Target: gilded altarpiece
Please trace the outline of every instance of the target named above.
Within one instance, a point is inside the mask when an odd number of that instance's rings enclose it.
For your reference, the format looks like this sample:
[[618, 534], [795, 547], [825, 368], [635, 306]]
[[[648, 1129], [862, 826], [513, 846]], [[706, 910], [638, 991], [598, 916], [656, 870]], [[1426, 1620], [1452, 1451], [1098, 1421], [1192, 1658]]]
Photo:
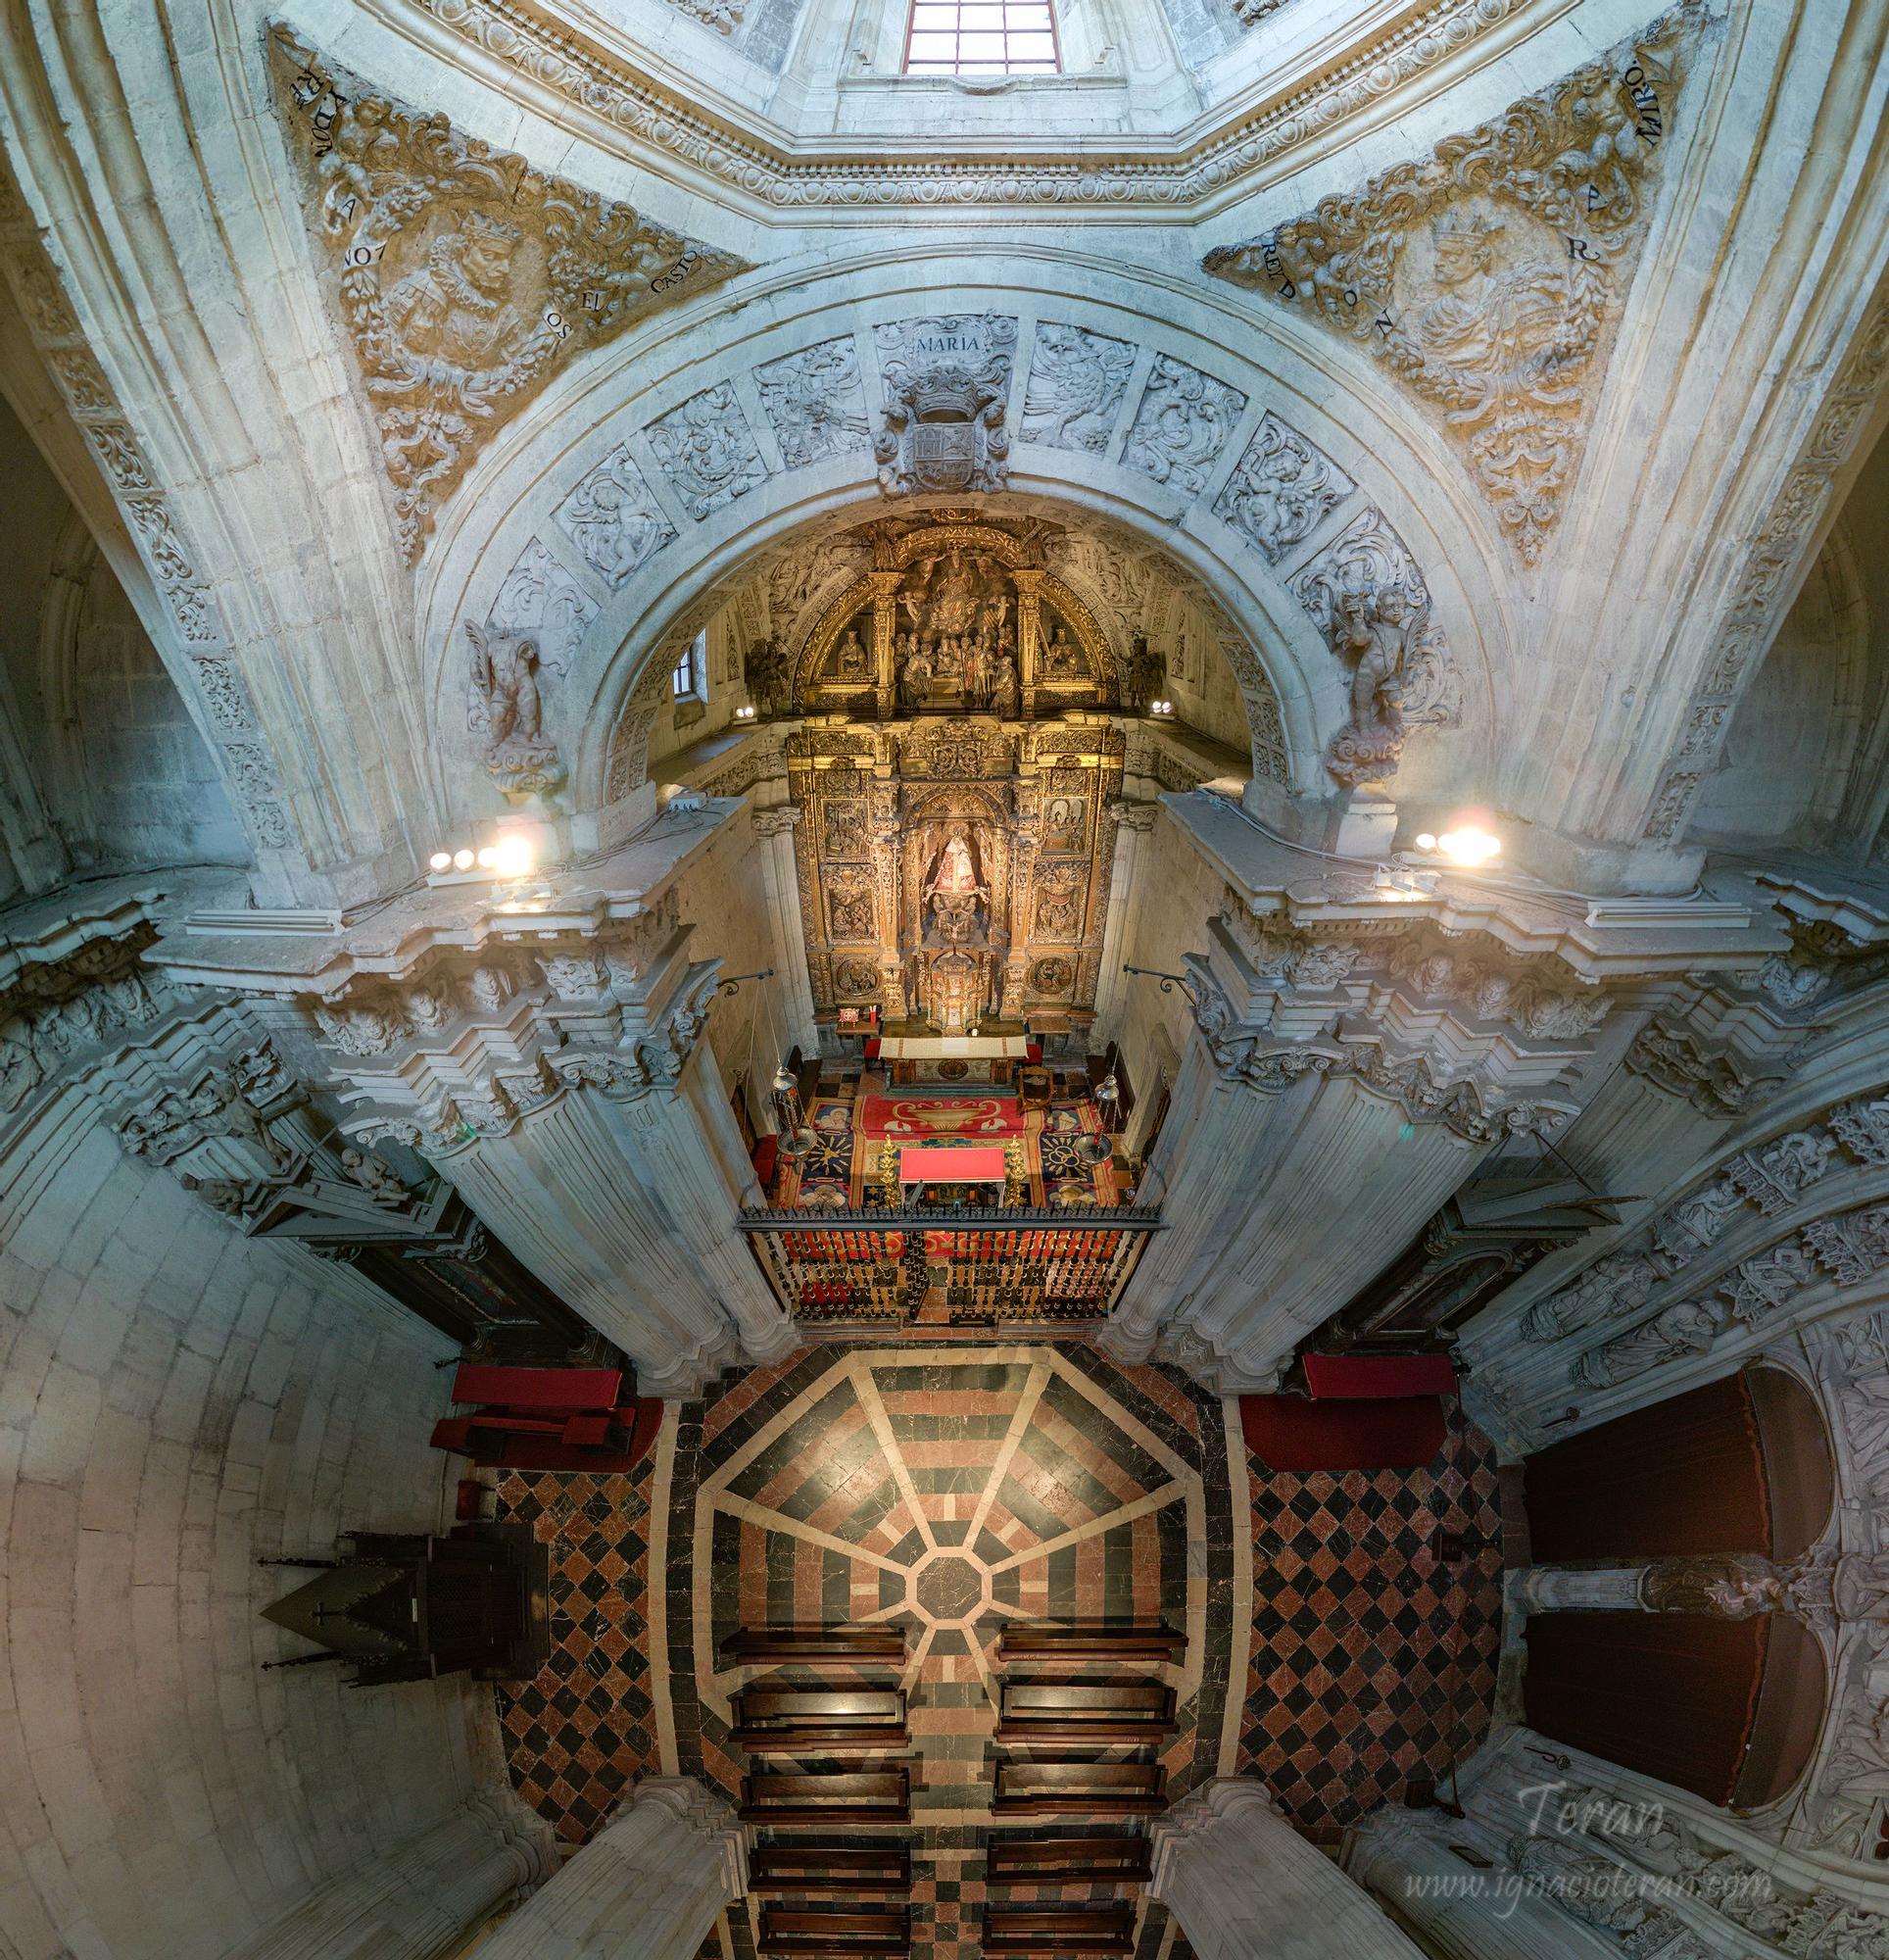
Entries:
[[944, 713], [868, 728], [824, 721], [796, 732], [787, 743], [791, 793], [803, 813], [796, 838], [803, 930], [816, 1009], [826, 1015], [845, 1005], [877, 1005], [889, 1019], [924, 1021], [953, 1033], [991, 1016], [1082, 1024], [1093, 1009], [1108, 901], [1114, 828], [1108, 809], [1121, 793], [1125, 741], [1100, 714], [1037, 725], [979, 713]]

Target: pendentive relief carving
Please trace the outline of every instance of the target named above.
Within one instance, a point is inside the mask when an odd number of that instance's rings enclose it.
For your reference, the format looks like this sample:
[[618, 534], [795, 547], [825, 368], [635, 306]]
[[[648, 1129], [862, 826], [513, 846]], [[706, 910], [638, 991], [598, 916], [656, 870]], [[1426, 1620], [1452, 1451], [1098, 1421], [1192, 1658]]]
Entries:
[[620, 444], [580, 478], [579, 482], [552, 514], [587, 564], [614, 591], [676, 537], [675, 529], [655, 499], [626, 444]]
[[312, 191], [311, 226], [325, 257], [375, 419], [383, 466], [393, 490], [396, 538], [409, 561], [418, 556], [441, 505], [492, 432], [584, 349], [599, 346], [677, 296], [748, 270], [746, 261], [644, 220], [632, 207], [533, 169], [525, 159], [455, 132], [443, 118], [407, 107], [342, 75], [280, 24], [269, 37], [281, 103], [308, 162]]
[[1401, 165], [1253, 240], [1208, 253], [1205, 270], [1287, 305], [1304, 306], [1390, 369], [1440, 419], [1525, 563], [1537, 561], [1576, 471], [1649, 216], [1649, 203], [1690, 45], [1707, 18], [1703, 0], [1687, 0], [1633, 37], [1466, 134], [1442, 140], [1429, 157]]
[[1214, 514], [1240, 532], [1272, 565], [1304, 541], [1356, 485], [1335, 463], [1301, 433], [1268, 411], [1213, 505]]

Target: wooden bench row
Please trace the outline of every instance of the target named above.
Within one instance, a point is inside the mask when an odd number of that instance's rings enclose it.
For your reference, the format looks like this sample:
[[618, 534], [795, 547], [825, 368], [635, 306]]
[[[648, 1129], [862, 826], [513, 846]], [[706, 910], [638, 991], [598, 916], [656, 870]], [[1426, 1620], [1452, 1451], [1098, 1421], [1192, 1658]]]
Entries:
[[[902, 1667], [906, 1657], [906, 1632], [902, 1626], [827, 1626], [797, 1624], [736, 1630], [722, 1641], [723, 1658], [734, 1664], [837, 1664]], [[1051, 1661], [1112, 1661], [1178, 1662], [1186, 1655], [1187, 1637], [1165, 1626], [1114, 1626], [1104, 1625], [1038, 1626], [1007, 1624], [999, 1640], [998, 1658], [1004, 1666]]]
[[[845, 1749], [903, 1749], [909, 1742], [905, 1694], [901, 1689], [814, 1689], [751, 1687], [734, 1696], [735, 1722], [730, 1740], [752, 1753], [775, 1753]], [[1101, 1684], [1005, 1681], [1001, 1687], [996, 1740], [1001, 1743], [1104, 1744], [1158, 1742], [1174, 1733], [1177, 1715], [1174, 1690], [1158, 1683]]]
[[[750, 1888], [758, 1895], [843, 1894], [867, 1896], [908, 1893], [912, 1881], [911, 1850], [904, 1842], [870, 1846], [815, 1840], [766, 1840], [753, 1849], [750, 1862]], [[1147, 1838], [1134, 1836], [1085, 1834], [1037, 1838], [992, 1838], [986, 1848], [988, 1882], [993, 1885], [1039, 1886], [1138, 1884], [1151, 1878], [1151, 1850]]]
[[[984, 1954], [1036, 1954], [1057, 1956], [1133, 1954], [1134, 1908], [1128, 1900], [1075, 1905], [991, 1905], [984, 1910], [980, 1945]], [[758, 1950], [761, 1956], [822, 1956], [822, 1960], [844, 1960], [844, 1956], [908, 1955], [911, 1938], [909, 1908], [817, 1908], [766, 1906], [762, 1910]]]
[[[996, 1764], [993, 1814], [1071, 1814], [1124, 1816], [1156, 1814], [1166, 1808], [1165, 1771], [1159, 1763], [1007, 1760]], [[764, 1824], [904, 1824], [910, 1821], [910, 1770], [903, 1766], [879, 1769], [750, 1773], [744, 1780], [743, 1820]]]

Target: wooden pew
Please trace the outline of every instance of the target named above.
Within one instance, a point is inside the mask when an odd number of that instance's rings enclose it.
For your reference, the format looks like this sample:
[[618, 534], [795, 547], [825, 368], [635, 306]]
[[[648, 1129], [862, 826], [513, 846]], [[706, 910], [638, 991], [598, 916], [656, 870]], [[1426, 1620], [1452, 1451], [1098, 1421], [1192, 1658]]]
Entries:
[[987, 1875], [990, 1885], [1086, 1885], [1146, 1882], [1151, 1876], [1151, 1846], [1145, 1838], [1130, 1836], [1068, 1835], [1045, 1838], [993, 1838], [987, 1846]]
[[996, 1815], [1072, 1813], [1114, 1816], [1153, 1814], [1166, 1809], [1165, 1771], [1158, 1763], [1006, 1761], [997, 1763], [993, 1810]]
[[758, 1953], [763, 1956], [791, 1956], [907, 1955], [910, 1950], [909, 1908], [810, 1908], [768, 1906], [762, 1910]]
[[1094, 1955], [1128, 1955], [1134, 1953], [1134, 1908], [1128, 1900], [1081, 1905], [991, 1905], [984, 1910], [981, 1946], [984, 1954]]
[[1163, 1625], [1123, 1627], [1097, 1623], [1063, 1626], [1022, 1625], [1005, 1623], [997, 1655], [1001, 1665], [1065, 1660], [1178, 1662], [1186, 1656], [1187, 1636]]
[[892, 1625], [865, 1627], [805, 1625], [786, 1625], [756, 1628], [742, 1628], [723, 1639], [723, 1658], [738, 1664], [822, 1663], [837, 1662], [861, 1666], [902, 1666], [905, 1660], [906, 1635], [904, 1627]]
[[1086, 1683], [1006, 1682], [1002, 1683], [996, 1740], [1000, 1743], [1136, 1743], [1160, 1741], [1176, 1731], [1175, 1690], [1156, 1681], [1108, 1686]]
[[804, 1689], [756, 1686], [734, 1696], [736, 1723], [730, 1738], [735, 1745], [756, 1753], [861, 1748], [904, 1748], [909, 1742], [904, 1690], [897, 1689]]
[[744, 1801], [739, 1813], [745, 1822], [786, 1825], [805, 1823], [838, 1827], [865, 1823], [909, 1823], [909, 1769], [901, 1766], [890, 1769], [750, 1773], [744, 1780]]
[[909, 1892], [912, 1881], [910, 1848], [902, 1843], [880, 1847], [771, 1840], [757, 1846], [750, 1858], [750, 1890], [761, 1894], [846, 1894], [874, 1895]]

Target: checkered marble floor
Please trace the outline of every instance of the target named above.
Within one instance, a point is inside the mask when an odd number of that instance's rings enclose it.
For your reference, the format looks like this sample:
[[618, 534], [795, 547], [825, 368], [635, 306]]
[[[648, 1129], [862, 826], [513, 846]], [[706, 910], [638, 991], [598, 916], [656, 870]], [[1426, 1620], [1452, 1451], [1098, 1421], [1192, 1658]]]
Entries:
[[531, 1681], [502, 1686], [497, 1698], [514, 1786], [568, 1844], [586, 1842], [638, 1776], [655, 1771], [648, 1631], [648, 1532], [654, 1471], [647, 1464], [638, 1475], [598, 1477], [577, 1473], [510, 1473], [502, 1480], [498, 1492], [500, 1517], [529, 1524], [550, 1549], [553, 1647], [546, 1665]]
[[[1488, 1729], [1500, 1642], [1501, 1531], [1494, 1451], [1485, 1439], [1453, 1408], [1445, 1447], [1426, 1470], [1330, 1475], [1275, 1472], [1249, 1451], [1255, 1553], [1252, 1649], [1237, 1768], [1263, 1775], [1297, 1827], [1324, 1842], [1364, 1812], [1399, 1799], [1412, 1776], [1441, 1777], [1454, 1753], [1467, 1754]], [[1455, 1569], [1439, 1567], [1430, 1543], [1439, 1525], [1465, 1533], [1470, 1561]]]
[[[748, 1759], [729, 1742], [730, 1695], [743, 1678], [717, 1668], [720, 1637], [742, 1623], [839, 1618], [905, 1624], [913, 1749], [914, 1953], [921, 1960], [973, 1960], [987, 1886], [983, 1854], [995, 1758], [993, 1649], [1006, 1617], [1165, 1617], [1190, 1634], [1178, 1738], [1162, 1752], [1173, 1799], [1218, 1773], [1264, 1776], [1296, 1825], [1321, 1841], [1486, 1733], [1499, 1639], [1499, 1526], [1493, 1450], [1454, 1414], [1445, 1450], [1426, 1471], [1332, 1476], [1276, 1473], [1237, 1444], [1237, 1414], [1166, 1368], [1120, 1369], [1084, 1343], [1009, 1348], [820, 1347], [726, 1379], [700, 1400], [670, 1405], [656, 1451], [637, 1477], [508, 1476], [500, 1514], [525, 1520], [552, 1548], [555, 1649], [545, 1670], [498, 1696], [515, 1785], [571, 1845], [589, 1839], [637, 1774], [681, 1769], [737, 1797]], [[702, 1960], [752, 1960], [759, 1904], [732, 1908], [704, 1943]], [[1160, 1906], [1141, 1902], [1136, 1960], [1186, 1960], [1187, 1945]], [[1473, 1565], [1454, 1574], [1436, 1569], [1429, 1541], [1438, 1523], [1468, 1532]]]

